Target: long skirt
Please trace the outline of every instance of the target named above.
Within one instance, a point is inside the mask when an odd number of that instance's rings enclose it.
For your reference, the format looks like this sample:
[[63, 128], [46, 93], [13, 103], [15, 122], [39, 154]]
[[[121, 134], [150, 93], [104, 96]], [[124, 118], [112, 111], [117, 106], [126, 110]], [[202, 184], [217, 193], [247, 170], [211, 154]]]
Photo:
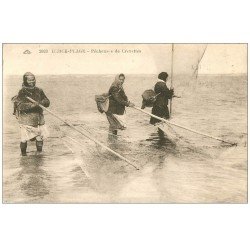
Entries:
[[110, 131], [119, 130], [117, 129], [122, 130], [126, 129], [125, 120], [125, 116], [123, 115], [118, 115], [110, 113], [106, 113], [107, 118], [110, 125], [109, 129]]
[[[152, 110], [152, 114], [153, 114], [157, 116], [165, 119], [169, 119], [170, 115], [169, 117], [169, 111], [167, 106], [165, 107], [163, 107], [153, 106]], [[160, 122], [162, 121], [156, 118], [152, 117], [151, 116], [150, 123], [150, 124], [154, 124], [153, 125]]]
[[49, 135], [49, 133], [46, 125], [39, 125], [36, 127], [31, 126], [27, 125], [20, 124], [21, 140], [23, 142], [28, 141], [38, 136], [39, 136], [41, 140], [46, 139]]

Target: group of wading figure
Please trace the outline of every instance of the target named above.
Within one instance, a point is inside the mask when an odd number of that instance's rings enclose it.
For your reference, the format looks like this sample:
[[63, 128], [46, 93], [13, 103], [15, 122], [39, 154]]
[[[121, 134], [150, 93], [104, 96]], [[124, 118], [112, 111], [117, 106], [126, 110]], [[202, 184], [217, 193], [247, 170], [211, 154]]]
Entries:
[[[44, 139], [48, 136], [48, 132], [43, 114], [43, 110], [40, 105], [46, 108], [50, 106], [50, 102], [42, 89], [36, 86], [36, 78], [31, 72], [24, 73], [22, 87], [18, 94], [11, 99], [14, 104], [14, 114], [18, 120], [20, 127], [21, 140], [20, 147], [22, 156], [27, 156], [27, 141], [35, 141], [37, 150], [38, 152], [42, 152]], [[108, 94], [109, 105], [105, 113], [110, 125], [109, 130], [113, 135], [117, 135], [117, 130], [124, 130], [126, 127], [123, 118], [126, 107], [134, 107], [135, 105], [127, 99], [123, 86], [125, 79], [125, 74], [118, 74], [109, 89]], [[168, 88], [166, 83], [169, 75], [165, 72], [161, 72], [158, 76], [158, 80], [154, 87], [154, 96], [151, 96], [148, 100], [144, 99], [142, 105], [142, 109], [148, 106], [152, 106], [152, 114], [165, 119], [169, 119], [168, 100], [174, 96], [174, 90]], [[161, 121], [151, 116], [150, 123], [154, 125]], [[29, 97], [35, 101], [30, 101]]]

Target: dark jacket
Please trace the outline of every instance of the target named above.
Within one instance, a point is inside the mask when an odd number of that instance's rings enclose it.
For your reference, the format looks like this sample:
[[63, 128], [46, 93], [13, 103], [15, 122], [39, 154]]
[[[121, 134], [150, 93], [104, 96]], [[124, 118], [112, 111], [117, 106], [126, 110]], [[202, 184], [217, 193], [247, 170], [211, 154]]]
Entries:
[[125, 110], [125, 107], [130, 105], [129, 104], [128, 99], [125, 93], [123, 88], [118, 85], [114, 84], [112, 84], [109, 90], [109, 96], [110, 94], [109, 101], [109, 106], [107, 114], [108, 113], [116, 114], [120, 115], [123, 115]]
[[20, 124], [32, 126], [36, 127], [39, 125], [44, 125], [45, 123], [43, 112], [42, 108], [36, 105], [29, 101], [26, 97], [27, 96], [38, 102], [40, 104], [46, 107], [49, 107], [50, 103], [49, 99], [48, 99], [41, 88], [35, 87], [32, 89], [23, 87], [19, 92], [15, 100], [15, 103], [17, 111], [18, 121]]
[[[160, 117], [165, 119], [169, 119], [168, 100], [172, 98], [173, 94], [173, 90], [168, 89], [168, 88], [165, 82], [161, 81], [158, 81], [155, 85], [154, 92], [155, 90], [156, 95], [159, 94], [156, 98], [156, 100], [153, 105], [152, 111], [152, 115], [153, 114]], [[161, 122], [161, 121], [153, 117], [151, 117], [150, 122], [151, 124], [155, 124], [156, 123]]]

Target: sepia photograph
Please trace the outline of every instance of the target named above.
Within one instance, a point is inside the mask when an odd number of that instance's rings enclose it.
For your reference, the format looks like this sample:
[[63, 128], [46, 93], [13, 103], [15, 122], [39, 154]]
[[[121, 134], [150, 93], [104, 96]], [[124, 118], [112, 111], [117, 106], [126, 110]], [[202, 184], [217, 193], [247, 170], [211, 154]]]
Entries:
[[248, 43], [151, 43], [59, 44], [46, 44], [4, 43], [2, 49], [3, 71], [3, 170], [2, 181], [3, 191], [2, 202], [7, 204], [34, 203], [50, 204], [81, 203], [115, 203], [220, 204], [248, 204], [247, 132], [248, 72]]

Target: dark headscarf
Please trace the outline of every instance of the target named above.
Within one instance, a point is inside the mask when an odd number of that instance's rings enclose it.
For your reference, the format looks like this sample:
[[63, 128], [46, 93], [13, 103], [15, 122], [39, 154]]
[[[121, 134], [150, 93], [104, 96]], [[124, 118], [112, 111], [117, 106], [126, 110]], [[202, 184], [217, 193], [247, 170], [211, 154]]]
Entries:
[[23, 87], [29, 88], [33, 88], [34, 87], [30, 87], [27, 82], [27, 77], [30, 76], [34, 77], [35, 82], [34, 86], [36, 84], [36, 80], [34, 74], [33, 74], [30, 72], [26, 72], [23, 76], [23, 85], [22, 83]]
[[158, 79], [162, 80], [166, 82], [166, 81], [168, 77], [168, 73], [166, 72], [162, 72], [158, 75]]

